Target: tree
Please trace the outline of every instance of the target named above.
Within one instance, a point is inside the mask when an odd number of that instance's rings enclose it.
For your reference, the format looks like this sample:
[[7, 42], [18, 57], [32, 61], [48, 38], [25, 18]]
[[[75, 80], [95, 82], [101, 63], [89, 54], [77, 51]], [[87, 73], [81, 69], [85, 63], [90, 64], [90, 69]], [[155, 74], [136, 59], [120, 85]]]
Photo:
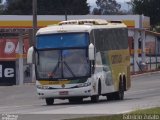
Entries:
[[136, 14], [143, 14], [145, 16], [149, 16], [151, 21], [151, 25], [154, 26], [159, 23], [160, 23], [160, 0], [133, 0], [131, 1], [132, 3], [133, 13]]
[[16, 15], [14, 14], [19, 15], [28, 15], [32, 14], [32, 0], [6, 0], [6, 5], [7, 3], [6, 8], [4, 12], [4, 14], [12, 15]]
[[45, 1], [47, 0], [37, 0], [39, 1], [38, 4], [38, 8], [39, 14], [59, 14], [61, 15], [65, 13], [66, 12], [68, 13], [66, 14], [71, 14], [76, 15], [76, 14], [78, 15], [87, 14], [91, 11], [89, 11], [90, 7], [88, 5], [87, 0], [48, 0], [48, 2]]
[[115, 14], [119, 14], [119, 12], [121, 7], [122, 6], [115, 1], [117, 0], [97, 0], [96, 2], [97, 6], [98, 7], [93, 9], [93, 14], [99, 14], [106, 15]]
[[[90, 7], [87, 2], [87, 0], [46, 0], [37, 0], [37, 11], [39, 15], [54, 15], [58, 14], [60, 15], [65, 14], [66, 11], [67, 13], [68, 14], [75, 14], [79, 15], [84, 14], [88, 14], [89, 12]], [[5, 10], [4, 14], [8, 14], [27, 15], [31, 15], [32, 13], [32, 0], [6, 0], [7, 4], [6, 10]]]
[[5, 9], [5, 5], [4, 4], [0, 4], [0, 15], [4, 13], [3, 12]]

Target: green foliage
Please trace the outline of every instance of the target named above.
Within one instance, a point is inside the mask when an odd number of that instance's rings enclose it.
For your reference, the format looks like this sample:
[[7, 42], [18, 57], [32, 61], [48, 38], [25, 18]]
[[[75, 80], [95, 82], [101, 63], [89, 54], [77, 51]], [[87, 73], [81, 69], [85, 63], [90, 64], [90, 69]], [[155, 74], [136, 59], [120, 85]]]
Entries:
[[[67, 14], [71, 14], [75, 15], [75, 14], [79, 15], [88, 14], [89, 12], [90, 7], [87, 2], [87, 0], [46, 0], [37, 0], [37, 13], [40, 15], [60, 15], [65, 14], [65, 11]], [[7, 6], [5, 12], [4, 10], [4, 14], [17, 15], [31, 15], [32, 13], [32, 0], [7, 0]]]
[[154, 108], [142, 109], [143, 110], [140, 109], [136, 111], [131, 112], [131, 114], [156, 114], [160, 115], [160, 107], [156, 107]]
[[151, 25], [155, 26], [160, 20], [160, 0], [134, 0], [130, 1], [132, 2], [133, 13], [136, 14], [142, 14], [146, 16], [149, 16], [151, 20]]
[[98, 7], [93, 9], [93, 14], [97, 14], [108, 15], [115, 14], [119, 14], [120, 12], [121, 5], [116, 2], [116, 0], [97, 0], [96, 2], [97, 6]]

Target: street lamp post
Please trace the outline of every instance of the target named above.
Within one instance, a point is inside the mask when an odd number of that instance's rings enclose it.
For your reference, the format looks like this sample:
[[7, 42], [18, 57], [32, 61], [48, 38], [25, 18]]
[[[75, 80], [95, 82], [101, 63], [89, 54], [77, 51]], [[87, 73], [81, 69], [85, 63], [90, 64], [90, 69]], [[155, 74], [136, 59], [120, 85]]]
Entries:
[[[37, 25], [37, 0], [32, 0], [32, 4], [33, 16], [33, 33], [32, 42], [31, 42], [34, 47], [36, 43], [36, 39]], [[35, 82], [35, 74], [34, 69], [35, 71], [35, 67], [32, 63], [31, 68], [31, 76], [32, 82]]]
[[32, 0], [32, 4], [33, 14], [33, 33], [32, 44], [35, 45], [35, 40], [37, 29], [37, 0]]
[[67, 9], [65, 9], [65, 19], [67, 22]]

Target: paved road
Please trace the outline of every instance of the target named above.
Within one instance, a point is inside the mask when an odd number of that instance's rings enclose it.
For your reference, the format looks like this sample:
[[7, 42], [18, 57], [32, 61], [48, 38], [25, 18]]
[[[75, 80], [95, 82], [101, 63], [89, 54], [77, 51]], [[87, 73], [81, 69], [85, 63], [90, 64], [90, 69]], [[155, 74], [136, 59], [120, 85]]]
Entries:
[[[82, 104], [69, 104], [67, 100], [55, 100], [56, 104], [52, 106], [46, 106], [44, 100], [39, 100], [36, 95], [36, 90], [34, 86], [34, 85], [12, 86], [4, 87], [0, 87], [0, 114], [7, 114], [5, 113], [12, 114], [22, 114], [24, 115], [19, 115], [19, 119], [22, 120], [31, 120], [29, 119], [36, 120], [58, 120], [68, 118], [78, 117], [85, 116], [90, 116], [102, 114], [115, 114], [122, 113], [126, 112], [143, 108], [148, 108], [156, 106], [160, 106], [160, 74], [151, 74], [153, 75], [148, 75], [140, 76], [132, 78], [132, 86], [130, 90], [125, 93], [125, 100], [123, 101], [106, 101], [106, 97], [101, 97], [101, 99], [99, 103], [90, 103], [89, 99], [85, 99], [84, 103]], [[33, 115], [27, 115], [29, 114], [35, 114]], [[41, 115], [36, 115], [39, 114]]]

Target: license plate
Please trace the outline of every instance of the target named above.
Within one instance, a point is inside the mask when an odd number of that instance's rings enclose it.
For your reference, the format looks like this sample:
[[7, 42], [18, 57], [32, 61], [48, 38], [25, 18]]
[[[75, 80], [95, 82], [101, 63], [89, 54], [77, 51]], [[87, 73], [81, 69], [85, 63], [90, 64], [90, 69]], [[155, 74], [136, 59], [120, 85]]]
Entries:
[[61, 91], [60, 90], [59, 95], [68, 95], [68, 91]]

